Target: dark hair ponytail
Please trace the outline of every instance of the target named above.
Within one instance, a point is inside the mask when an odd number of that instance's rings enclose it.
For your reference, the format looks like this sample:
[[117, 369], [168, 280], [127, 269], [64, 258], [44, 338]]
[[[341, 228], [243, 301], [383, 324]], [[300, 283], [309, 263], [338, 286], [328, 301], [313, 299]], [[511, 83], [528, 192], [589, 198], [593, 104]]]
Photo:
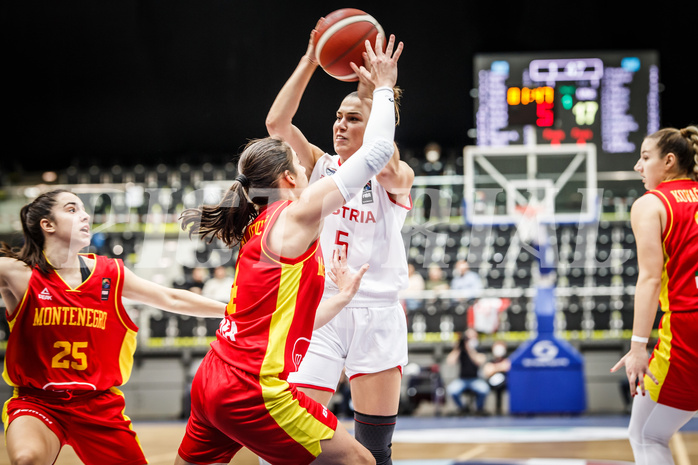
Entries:
[[273, 138], [250, 140], [241, 155], [238, 164], [238, 175], [218, 205], [203, 205], [197, 208], [186, 209], [180, 217], [182, 230], [189, 228], [189, 238], [196, 234], [202, 238], [209, 237], [209, 242], [217, 237], [231, 248], [242, 241], [247, 227], [258, 215], [259, 209], [279, 199], [279, 194], [276, 188], [280, 177], [287, 171], [295, 174], [290, 146], [281, 140]]
[[8, 257], [17, 259], [25, 263], [32, 268], [36, 266], [43, 272], [48, 274], [55, 269], [48, 261], [44, 254], [44, 235], [40, 223], [43, 218], [53, 219], [51, 211], [56, 203], [56, 197], [61, 193], [70, 191], [63, 189], [57, 189], [40, 195], [30, 203], [22, 207], [20, 211], [20, 216], [23, 232], [24, 243], [21, 248], [17, 249], [12, 247], [4, 242], [0, 243], [0, 253]]

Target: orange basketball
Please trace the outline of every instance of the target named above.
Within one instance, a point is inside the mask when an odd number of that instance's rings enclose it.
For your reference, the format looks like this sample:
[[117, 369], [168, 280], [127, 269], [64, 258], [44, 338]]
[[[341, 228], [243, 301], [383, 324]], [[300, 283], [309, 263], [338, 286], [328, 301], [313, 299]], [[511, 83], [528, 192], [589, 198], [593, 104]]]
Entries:
[[316, 58], [321, 67], [331, 76], [342, 81], [357, 81], [358, 77], [350, 67], [352, 61], [359, 67], [363, 64], [362, 54], [365, 50], [365, 40], [370, 40], [375, 47], [375, 40], [378, 33], [384, 34], [382, 27], [373, 17], [361, 10], [350, 8], [335, 10], [323, 18], [316, 27], [315, 44]]

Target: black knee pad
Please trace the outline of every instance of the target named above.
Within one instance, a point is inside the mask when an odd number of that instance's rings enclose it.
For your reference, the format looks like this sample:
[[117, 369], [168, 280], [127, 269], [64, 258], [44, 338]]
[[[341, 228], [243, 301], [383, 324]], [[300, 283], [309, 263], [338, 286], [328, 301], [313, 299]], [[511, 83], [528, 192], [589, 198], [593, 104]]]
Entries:
[[391, 455], [392, 437], [398, 415], [387, 416], [365, 415], [355, 411], [355, 429], [354, 431], [356, 440], [369, 450], [376, 460], [376, 465], [392, 465]]

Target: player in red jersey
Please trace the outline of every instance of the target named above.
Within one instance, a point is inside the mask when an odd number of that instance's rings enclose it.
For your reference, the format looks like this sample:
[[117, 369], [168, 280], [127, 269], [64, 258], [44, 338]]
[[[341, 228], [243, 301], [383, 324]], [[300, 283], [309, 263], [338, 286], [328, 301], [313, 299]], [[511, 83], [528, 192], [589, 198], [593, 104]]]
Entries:
[[[629, 428], [630, 441], [637, 465], [674, 464], [669, 445], [671, 437], [698, 412], [698, 310], [698, 127], [690, 126], [683, 129], [665, 128], [645, 138], [635, 170], [641, 174], [648, 192], [633, 204], [631, 212], [632, 227], [637, 245], [639, 272], [635, 297], [635, 306], [631, 349], [610, 371], [615, 371], [624, 365], [634, 398]], [[648, 361], [647, 344], [659, 303], [664, 314], [659, 325], [659, 339]]]
[[14, 388], [13, 397], [4, 404], [3, 415], [8, 455], [12, 463], [53, 464], [63, 445], [70, 444], [85, 464], [147, 464], [129, 419], [124, 414], [124, 397], [117, 388], [128, 380], [133, 362], [137, 328], [124, 309], [121, 299], [125, 297], [172, 312], [201, 316], [222, 317], [224, 312], [221, 304], [188, 291], [170, 289], [142, 279], [126, 268], [120, 260], [78, 252], [90, 244], [90, 218], [78, 196], [66, 190], [55, 190], [43, 194], [21, 209], [24, 244], [19, 251], [2, 242], [0, 262], [0, 294], [5, 304], [10, 333], [5, 354], [4, 380]]
[[304, 357], [314, 328], [329, 320], [350, 300], [358, 285], [358, 278], [350, 276], [351, 290], [324, 301], [318, 308], [323, 291], [325, 267], [319, 239], [325, 217], [338, 209], [362, 191], [364, 185], [386, 165], [392, 156], [395, 119], [393, 87], [397, 77], [397, 62], [402, 50], [402, 42], [395, 46], [395, 38], [391, 35], [386, 51], [382, 51], [382, 38], [377, 40], [375, 51], [366, 45], [371, 70], [353, 68], [374, 84], [373, 103], [362, 148], [332, 175], [309, 185], [305, 169], [288, 143], [272, 138], [257, 140], [247, 146], [238, 163], [239, 175], [219, 205], [184, 211], [182, 226], [197, 235], [218, 237], [230, 246], [240, 244], [235, 282], [226, 317], [192, 384], [192, 411], [176, 464], [228, 463], [242, 445], [273, 464], [375, 464], [372, 454], [358, 443], [325, 407], [297, 390], [287, 379], [289, 373], [295, 371]]

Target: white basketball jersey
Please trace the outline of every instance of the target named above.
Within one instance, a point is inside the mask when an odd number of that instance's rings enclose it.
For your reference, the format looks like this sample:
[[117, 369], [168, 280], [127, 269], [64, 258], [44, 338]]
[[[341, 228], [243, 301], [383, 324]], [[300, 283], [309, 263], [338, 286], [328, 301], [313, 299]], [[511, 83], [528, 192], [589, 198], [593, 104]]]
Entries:
[[[356, 272], [365, 262], [371, 266], [362, 279], [359, 290], [348, 307], [373, 306], [394, 303], [398, 298], [398, 292], [407, 287], [408, 278], [407, 265], [404, 242], [401, 233], [407, 213], [413, 205], [403, 206], [393, 201], [386, 190], [373, 177], [366, 185], [362, 191], [341, 208], [325, 218], [321, 239], [321, 244], [326, 265], [331, 262], [333, 252], [342, 245], [347, 244], [347, 260], [351, 270]], [[335, 173], [339, 167], [340, 157], [335, 155], [324, 154], [316, 163], [310, 178], [310, 183]], [[326, 279], [324, 298], [330, 297], [339, 291], [331, 279]]]

